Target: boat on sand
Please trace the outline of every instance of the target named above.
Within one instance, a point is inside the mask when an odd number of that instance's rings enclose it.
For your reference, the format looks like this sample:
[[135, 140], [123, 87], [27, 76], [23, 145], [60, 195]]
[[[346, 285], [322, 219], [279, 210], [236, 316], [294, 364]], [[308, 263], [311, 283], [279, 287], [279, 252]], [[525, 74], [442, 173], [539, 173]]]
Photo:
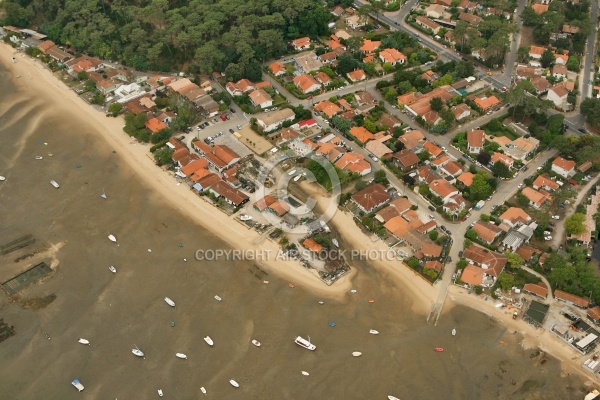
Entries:
[[307, 376], [311, 375], [306, 371], [301, 371], [302, 375]]
[[161, 389], [158, 389], [158, 395], [161, 397], [163, 397], [163, 393]]
[[437, 347], [433, 349], [437, 352], [443, 352], [444, 350], [444, 349], [440, 347]]
[[309, 350], [314, 351], [316, 348], [316, 346], [310, 342], [310, 336], [308, 340], [301, 337], [302, 336], [297, 336], [294, 341], [295, 341], [295, 343], [304, 348]]
[[253, 342], [251, 343], [257, 347], [260, 347], [261, 345], [261, 344], [258, 340], [254, 339], [250, 342]]
[[362, 355], [362, 353], [360, 352], [354, 352], [351, 354], [355, 357], [358, 357]]
[[140, 357], [144, 357], [144, 353], [140, 350], [139, 350], [136, 345], [136, 348], [131, 350], [133, 351], [132, 352], [135, 356]]
[[248, 215], [241, 215], [239, 219], [242, 221], [248, 221], [253, 219], [253, 217]]
[[371, 329], [370, 328], [369, 333], [375, 335], [379, 334], [379, 332], [377, 330]]
[[229, 382], [233, 387], [238, 388], [239, 386], [239, 385], [235, 380], [231, 379]]
[[214, 344], [213, 340], [208, 336], [204, 337], [204, 341], [210, 346], [213, 346]]
[[400, 399], [394, 396], [390, 395], [388, 395], [388, 399], [391, 400], [400, 400]]
[[115, 236], [111, 234], [109, 234], [108, 237], [109, 240], [113, 242], [116, 242], [117, 240]]
[[456, 329], [454, 328], [451, 333], [452, 333], [452, 336], [455, 336], [456, 334]]
[[90, 345], [90, 342], [88, 340], [81, 338], [77, 341], [80, 343], [86, 345]]
[[222, 299], [220, 296], [216, 295], [214, 297], [217, 301], [221, 301]]
[[4, 181], [7, 179], [3, 176], [0, 176], [0, 181]]
[[183, 353], [176, 353], [176, 357], [182, 359], [187, 359], [187, 355]]
[[115, 267], [113, 266], [109, 266], [109, 270], [113, 273], [116, 273], [117, 272]]
[[207, 394], [207, 392], [205, 388], [203, 387], [201, 387], [200, 390], [203, 394]]
[[164, 300], [169, 306], [174, 307], [175, 307], [175, 302], [171, 299], [169, 297], [165, 297]]

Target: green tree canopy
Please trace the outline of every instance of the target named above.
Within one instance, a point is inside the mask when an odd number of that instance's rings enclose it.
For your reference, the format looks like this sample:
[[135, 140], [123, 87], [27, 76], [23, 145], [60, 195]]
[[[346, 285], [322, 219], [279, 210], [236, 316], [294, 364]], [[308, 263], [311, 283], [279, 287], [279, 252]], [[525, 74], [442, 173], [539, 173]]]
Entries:
[[586, 231], [586, 228], [584, 224], [585, 219], [585, 215], [580, 213], [575, 213], [569, 217], [565, 221], [565, 229], [568, 234], [580, 234]]

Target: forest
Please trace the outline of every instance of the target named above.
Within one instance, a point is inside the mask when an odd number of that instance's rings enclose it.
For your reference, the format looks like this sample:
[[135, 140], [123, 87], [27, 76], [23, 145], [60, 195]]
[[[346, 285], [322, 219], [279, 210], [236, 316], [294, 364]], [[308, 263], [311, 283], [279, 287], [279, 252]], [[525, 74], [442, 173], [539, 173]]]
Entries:
[[[3, 24], [32, 29], [45, 33], [55, 43], [108, 60], [117, 60], [135, 69], [167, 71], [180, 70], [196, 73], [228, 72], [229, 76], [244, 76], [246, 71], [259, 69], [262, 62], [286, 54], [289, 40], [304, 36], [315, 38], [328, 32], [328, 24], [333, 18], [328, 9], [341, 0], [326, 0], [329, 4], [314, 0], [63, 0], [5, 0], [0, 5], [4, 10]], [[342, 0], [342, 7], [351, 4], [351, 0]]]

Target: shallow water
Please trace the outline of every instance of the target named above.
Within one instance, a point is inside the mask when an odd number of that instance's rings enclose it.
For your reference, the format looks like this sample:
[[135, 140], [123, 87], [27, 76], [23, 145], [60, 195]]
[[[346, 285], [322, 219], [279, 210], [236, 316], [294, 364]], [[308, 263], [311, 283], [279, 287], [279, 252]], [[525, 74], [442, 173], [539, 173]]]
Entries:
[[[179, 214], [168, 202], [150, 192], [120, 158], [121, 149], [110, 149], [89, 126], [75, 115], [56, 114], [46, 102], [15, 91], [0, 68], [0, 174], [8, 178], [0, 186], [0, 244], [31, 232], [36, 238], [36, 244], [0, 259], [3, 279], [21, 266], [13, 262], [17, 256], [66, 242], [57, 254], [59, 265], [53, 275], [18, 294], [23, 299], [55, 293], [58, 299], [41, 311], [25, 310], [2, 294], [0, 298], [0, 317], [16, 327], [17, 335], [0, 344], [0, 399], [155, 398], [160, 387], [167, 398], [198, 399], [203, 385], [211, 398], [248, 399], [384, 399], [390, 394], [402, 399], [497, 399], [582, 398], [583, 385], [579, 377], [560, 377], [560, 365], [555, 359], [535, 357], [535, 350], [522, 350], [519, 335], [513, 335], [486, 316], [461, 306], [442, 316], [437, 327], [427, 323], [424, 316], [414, 314], [402, 288], [376, 269], [361, 264], [352, 286], [358, 290], [338, 302], [328, 300], [320, 306], [319, 299], [300, 287], [290, 289], [286, 283], [246, 262], [192, 262], [195, 250], [224, 247], [219, 238]], [[292, 343], [296, 335], [309, 336], [318, 349], [310, 352]], [[69, 383], [76, 377], [86, 388], [80, 395]], [[146, 352], [143, 360], [132, 355], [134, 345]], [[201, 339], [208, 334], [216, 343], [211, 349]], [[167, 295], [178, 304], [172, 309], [162, 300]], [[229, 378], [240, 382], [239, 390], [228, 385]], [[76, 343], [80, 337], [90, 340], [90, 347]], [[118, 237], [117, 245], [106, 238], [110, 232]], [[176, 359], [176, 352], [186, 353], [188, 360]], [[55, 189], [48, 182], [54, 178], [62, 187]], [[107, 270], [110, 264], [118, 267], [117, 275]], [[252, 338], [262, 342], [260, 349], [251, 344]], [[446, 350], [441, 354], [432, 350], [439, 345]], [[351, 357], [353, 351], [363, 352], [360, 358]], [[369, 329], [377, 329], [380, 335], [369, 335]], [[451, 337], [452, 327], [459, 333]], [[99, 197], [104, 191], [109, 199]]]

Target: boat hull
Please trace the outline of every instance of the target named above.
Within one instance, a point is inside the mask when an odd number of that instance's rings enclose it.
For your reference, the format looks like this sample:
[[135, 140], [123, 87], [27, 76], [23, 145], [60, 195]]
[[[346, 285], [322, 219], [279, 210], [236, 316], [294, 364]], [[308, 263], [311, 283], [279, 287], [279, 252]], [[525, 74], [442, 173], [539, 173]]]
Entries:
[[169, 306], [174, 307], [175, 307], [175, 302], [168, 297], [165, 297], [164, 300]]
[[256, 347], [260, 347], [261, 345], [261, 343], [257, 340], [252, 340], [252, 344], [256, 346]]
[[299, 336], [295, 338], [295, 343], [300, 346], [308, 350], [313, 351], [316, 349], [316, 346], [309, 341]]
[[213, 340], [208, 336], [206, 337], [204, 337], [204, 341], [210, 346], [213, 346], [214, 344]]
[[360, 352], [354, 352], [351, 354], [355, 357], [358, 357], [362, 355], [362, 353]]
[[236, 381], [232, 379], [232, 380], [229, 381], [229, 382], [233, 387], [238, 388], [239, 386], [239, 385]]
[[187, 359], [187, 355], [186, 355], [182, 353], [176, 353], [176, 357], [182, 359]]

